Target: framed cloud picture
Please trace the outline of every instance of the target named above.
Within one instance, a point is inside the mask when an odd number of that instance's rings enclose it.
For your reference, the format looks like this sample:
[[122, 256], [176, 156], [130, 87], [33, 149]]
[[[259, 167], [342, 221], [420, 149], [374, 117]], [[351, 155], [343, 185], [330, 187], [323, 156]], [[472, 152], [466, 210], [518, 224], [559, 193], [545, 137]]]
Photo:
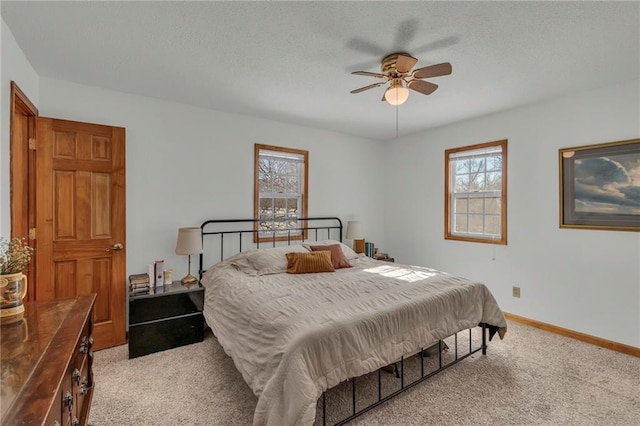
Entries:
[[640, 231], [640, 139], [635, 139], [580, 147], [564, 148], [559, 150], [560, 177], [560, 227], [569, 228], [599, 229], [629, 231]]

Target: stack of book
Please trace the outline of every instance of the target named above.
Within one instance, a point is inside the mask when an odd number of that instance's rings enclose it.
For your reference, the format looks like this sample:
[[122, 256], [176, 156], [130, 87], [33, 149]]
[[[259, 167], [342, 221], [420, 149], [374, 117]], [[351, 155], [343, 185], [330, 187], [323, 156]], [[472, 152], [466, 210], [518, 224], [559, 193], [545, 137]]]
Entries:
[[150, 281], [148, 273], [143, 273], [141, 274], [134, 274], [129, 276], [130, 287], [129, 289], [131, 295], [134, 295], [148, 293], [150, 289]]
[[374, 259], [378, 260], [382, 260], [389, 259], [389, 254], [387, 253], [383, 253], [379, 252], [373, 255], [373, 257]]

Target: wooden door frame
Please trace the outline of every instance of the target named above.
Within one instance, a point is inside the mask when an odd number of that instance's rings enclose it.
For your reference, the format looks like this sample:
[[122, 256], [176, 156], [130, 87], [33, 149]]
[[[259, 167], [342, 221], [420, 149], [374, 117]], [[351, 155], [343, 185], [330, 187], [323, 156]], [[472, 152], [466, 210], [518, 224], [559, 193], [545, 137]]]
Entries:
[[[10, 99], [10, 202], [11, 237], [29, 237], [29, 229], [35, 229], [36, 208], [35, 203], [35, 152], [36, 118], [39, 114], [38, 110], [16, 83], [11, 80]], [[26, 300], [31, 301], [36, 299], [36, 286], [31, 284]], [[27, 272], [28, 282], [36, 283], [35, 268], [30, 268]], [[27, 135], [15, 127], [24, 120], [27, 124]], [[29, 239], [29, 245], [34, 247], [34, 241]], [[34, 258], [31, 264], [35, 264]]]

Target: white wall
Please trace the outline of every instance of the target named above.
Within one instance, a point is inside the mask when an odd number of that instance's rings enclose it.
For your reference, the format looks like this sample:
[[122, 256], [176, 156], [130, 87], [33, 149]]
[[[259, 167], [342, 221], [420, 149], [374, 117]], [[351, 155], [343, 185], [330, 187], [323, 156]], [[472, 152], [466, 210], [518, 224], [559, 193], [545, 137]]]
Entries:
[[[397, 261], [429, 266], [484, 282], [492, 291], [504, 311], [640, 348], [640, 234], [633, 232], [559, 229], [559, 177], [558, 148], [638, 138], [640, 134], [640, 82], [633, 81], [512, 110], [436, 129], [390, 142], [385, 146], [386, 205], [385, 216], [385, 232], [387, 244]], [[508, 138], [508, 246], [444, 240], [444, 149], [497, 140]], [[513, 285], [521, 286], [521, 299], [513, 298], [511, 293]]]
[[0, 54], [1, 59], [0, 74], [0, 117], [1, 123], [0, 138], [0, 235], [8, 239], [11, 233], [10, 212], [10, 177], [9, 173], [10, 135], [10, 82], [14, 80], [36, 107], [38, 103], [38, 76], [20, 48], [7, 25], [1, 19]]
[[[165, 267], [174, 268], [174, 276], [178, 278], [186, 274], [187, 258], [174, 255], [177, 231], [179, 226], [198, 226], [206, 219], [250, 218], [253, 214], [253, 178], [254, 142], [309, 150], [309, 216], [333, 215], [346, 220], [356, 218], [363, 221], [369, 239], [383, 245], [381, 201], [382, 173], [370, 172], [383, 170], [382, 155], [383, 143], [321, 130], [209, 110], [41, 77], [40, 82], [39, 110], [41, 115], [59, 118], [126, 127], [127, 179], [127, 273], [145, 272], [146, 265], [156, 259], [165, 259]], [[197, 269], [197, 259], [193, 258], [192, 273]]]

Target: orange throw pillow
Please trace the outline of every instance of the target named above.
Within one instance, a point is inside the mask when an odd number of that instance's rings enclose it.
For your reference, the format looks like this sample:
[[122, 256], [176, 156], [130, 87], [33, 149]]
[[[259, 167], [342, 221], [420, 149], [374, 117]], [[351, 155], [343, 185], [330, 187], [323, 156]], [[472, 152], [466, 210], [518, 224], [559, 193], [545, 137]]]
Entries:
[[335, 272], [331, 259], [331, 251], [315, 251], [317, 252], [300, 253], [294, 252], [286, 254], [288, 264], [287, 273], [295, 274], [326, 272]]
[[312, 252], [323, 251], [327, 251], [327, 250], [331, 252], [331, 260], [335, 269], [346, 268], [352, 267], [351, 266], [344, 254], [343, 250], [339, 244], [335, 244], [331, 245], [326, 245], [308, 246]]

